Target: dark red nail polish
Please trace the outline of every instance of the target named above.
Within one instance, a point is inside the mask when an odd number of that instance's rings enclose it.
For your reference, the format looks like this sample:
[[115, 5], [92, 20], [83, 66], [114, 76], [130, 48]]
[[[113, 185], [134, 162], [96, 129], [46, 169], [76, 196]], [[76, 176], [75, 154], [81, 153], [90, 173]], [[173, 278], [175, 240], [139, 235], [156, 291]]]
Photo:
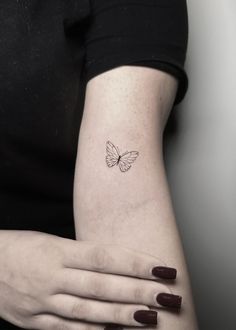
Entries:
[[176, 279], [177, 270], [174, 268], [159, 266], [152, 268], [152, 274], [160, 278], [167, 279]]
[[157, 295], [156, 299], [159, 304], [165, 306], [165, 307], [180, 308], [181, 306], [182, 298], [181, 296], [165, 293], [161, 293]]
[[157, 311], [151, 310], [139, 310], [134, 313], [134, 319], [138, 322], [148, 324], [157, 324]]
[[104, 330], [123, 330], [123, 327], [121, 325], [112, 323], [108, 323], [105, 327]]

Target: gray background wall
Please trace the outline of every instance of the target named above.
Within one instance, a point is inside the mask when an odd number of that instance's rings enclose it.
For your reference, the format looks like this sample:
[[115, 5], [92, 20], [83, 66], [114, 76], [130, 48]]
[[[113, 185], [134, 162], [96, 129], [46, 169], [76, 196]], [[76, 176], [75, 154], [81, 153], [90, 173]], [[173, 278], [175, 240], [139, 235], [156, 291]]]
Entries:
[[166, 131], [165, 143], [164, 147], [168, 178], [177, 220], [182, 237], [192, 282], [199, 323], [201, 330], [236, 330], [236, 324], [236, 0], [188, 0], [189, 22], [189, 41], [186, 67], [190, 82], [188, 93], [182, 103], [173, 109]]

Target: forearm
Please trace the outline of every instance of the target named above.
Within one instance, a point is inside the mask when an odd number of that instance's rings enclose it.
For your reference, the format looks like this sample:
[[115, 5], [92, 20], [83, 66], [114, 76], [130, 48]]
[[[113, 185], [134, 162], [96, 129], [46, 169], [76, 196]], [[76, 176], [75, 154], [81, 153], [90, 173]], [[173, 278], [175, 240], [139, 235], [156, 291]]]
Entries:
[[[159, 314], [160, 329], [191, 330], [197, 329], [188, 274], [181, 243], [176, 226], [162, 155], [162, 135], [164, 124], [159, 112], [150, 120], [149, 116], [154, 114], [147, 114], [148, 102], [157, 102], [154, 106], [161, 107], [158, 102], [150, 99], [149, 94], [142, 120], [138, 122], [126, 122], [123, 118], [119, 120], [119, 112], [117, 112], [115, 124], [103, 125], [99, 120], [99, 105], [93, 113], [96, 118], [96, 127], [90, 128], [90, 121], [85, 115], [81, 126], [74, 184], [74, 208], [77, 239], [116, 243], [154, 255], [178, 270], [177, 279], [177, 293], [175, 284], [168, 284], [175, 294], [183, 295], [182, 310], [180, 314], [163, 311]], [[139, 155], [129, 172], [122, 174], [117, 166], [109, 168], [105, 165], [105, 145], [107, 140], [113, 141], [124, 150], [137, 150]], [[130, 111], [143, 112], [142, 106], [137, 99], [135, 106], [130, 99]], [[146, 121], [153, 122], [153, 126], [145, 127]], [[89, 107], [96, 106], [90, 103]], [[99, 134], [95, 129], [100, 129]]]
[[[168, 191], [163, 171], [162, 165], [160, 160], [159, 169], [155, 168], [155, 172], [143, 175], [140, 185], [134, 189], [135, 193], [137, 199], [130, 202], [130, 200], [113, 207], [112, 203], [117, 205], [117, 197], [115, 191], [108, 197], [106, 196], [94, 209], [94, 200], [92, 197], [87, 207], [79, 203], [75, 206], [79, 211], [79, 219], [77, 229], [77, 239], [116, 243], [142, 251], [153, 255], [165, 261], [168, 265], [177, 269], [178, 292], [176, 292], [175, 285], [170, 285], [174, 293], [183, 295], [182, 308], [180, 315], [167, 312], [159, 313], [159, 324], [162, 324], [161, 329], [174, 329], [189, 330], [196, 329], [193, 312], [192, 299], [187, 270], [185, 263], [181, 244], [176, 227]], [[153, 184], [153, 193], [148, 198], [146, 186], [150, 184]], [[101, 190], [98, 196], [105, 195]], [[88, 188], [84, 187], [84, 194]], [[151, 176], [152, 183], [148, 181]], [[112, 201], [113, 194], [115, 201]]]

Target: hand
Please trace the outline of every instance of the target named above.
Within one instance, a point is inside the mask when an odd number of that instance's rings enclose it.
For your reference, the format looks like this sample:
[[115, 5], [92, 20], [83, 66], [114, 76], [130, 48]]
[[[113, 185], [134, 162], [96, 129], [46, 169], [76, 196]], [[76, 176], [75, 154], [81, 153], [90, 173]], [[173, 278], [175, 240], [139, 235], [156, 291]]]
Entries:
[[[133, 326], [142, 326], [155, 321], [156, 311], [150, 311], [149, 306], [159, 306], [165, 300], [171, 307], [180, 307], [181, 297], [172, 295], [159, 298], [159, 304], [156, 300], [156, 296], [161, 293], [171, 294], [170, 288], [162, 283], [158, 282], [156, 277], [151, 273], [154, 266], [163, 266], [158, 259], [151, 255], [143, 253], [117, 245], [86, 241], [76, 241], [39, 232], [29, 231], [0, 231], [0, 317], [17, 326], [28, 329], [47, 330], [55, 329], [78, 330], [90, 329], [92, 330], [103, 329], [107, 323], [112, 323]], [[133, 314], [139, 310], [152, 312], [150, 316], [140, 322], [134, 319]], [[160, 268], [158, 277], [175, 277], [175, 269], [166, 269], [167, 273]]]

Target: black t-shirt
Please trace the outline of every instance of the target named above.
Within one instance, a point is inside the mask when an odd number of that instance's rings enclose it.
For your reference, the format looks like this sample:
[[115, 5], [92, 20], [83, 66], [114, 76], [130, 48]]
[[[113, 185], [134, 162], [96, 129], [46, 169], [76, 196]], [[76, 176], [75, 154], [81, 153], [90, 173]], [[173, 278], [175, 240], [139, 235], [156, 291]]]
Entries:
[[[78, 137], [84, 102], [84, 94], [87, 81], [100, 73], [122, 65], [142, 65], [164, 70], [178, 78], [179, 86], [175, 104], [179, 103], [184, 97], [188, 87], [188, 80], [184, 67], [188, 37], [188, 22], [186, 1], [182, 0], [50, 0], [46, 1], [36, 0], [1, 0], [0, 5], [0, 229], [22, 229], [37, 230], [75, 239], [73, 216], [72, 192]], [[0, 325], [0, 329], [8, 329], [6, 324]]]

